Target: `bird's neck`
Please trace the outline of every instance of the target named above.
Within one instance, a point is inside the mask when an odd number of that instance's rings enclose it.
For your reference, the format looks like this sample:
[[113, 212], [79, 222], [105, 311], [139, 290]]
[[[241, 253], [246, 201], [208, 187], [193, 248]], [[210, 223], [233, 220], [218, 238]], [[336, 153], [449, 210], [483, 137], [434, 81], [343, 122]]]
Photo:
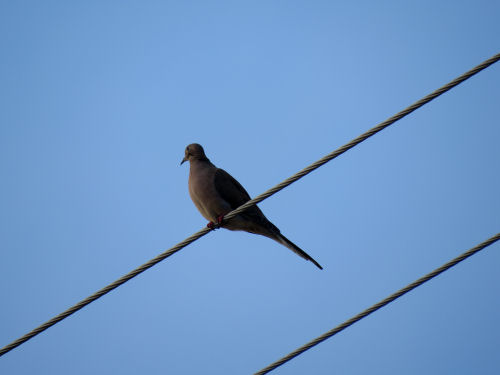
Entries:
[[205, 158], [201, 159], [191, 159], [190, 162], [190, 170], [196, 170], [196, 169], [205, 167], [208, 165], [212, 165], [208, 158]]
[[192, 158], [190, 158], [190, 163], [195, 162], [206, 162], [210, 163], [210, 160], [205, 156], [201, 156], [197, 155], [196, 157]]

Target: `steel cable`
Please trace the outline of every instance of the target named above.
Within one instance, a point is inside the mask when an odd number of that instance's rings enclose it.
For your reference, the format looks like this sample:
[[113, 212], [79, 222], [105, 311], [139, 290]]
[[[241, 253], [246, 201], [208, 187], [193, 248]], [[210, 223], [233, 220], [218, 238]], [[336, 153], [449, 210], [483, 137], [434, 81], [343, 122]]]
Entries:
[[[227, 220], [276, 193], [331, 160], [342, 154], [353, 147], [392, 124], [454, 87], [496, 62], [500, 59], [500, 53], [492, 57], [430, 94], [416, 102], [407, 108], [374, 127], [343, 146], [334, 151], [272, 188], [227, 214], [224, 219]], [[88, 297], [19, 338], [4, 347], [0, 349], [0, 357], [20, 345], [104, 295], [151, 267], [180, 250], [191, 243], [210, 232], [209, 228], [204, 228], [183, 241], [123, 276], [117, 280]]]
[[261, 370], [253, 375], [262, 375], [266, 374], [315, 346], [338, 333], [386, 305], [433, 278], [464, 260], [500, 239], [500, 233], [497, 233], [496, 235], [481, 243], [460, 255], [438, 268], [396, 292], [353, 317], [329, 331], [311, 341]]

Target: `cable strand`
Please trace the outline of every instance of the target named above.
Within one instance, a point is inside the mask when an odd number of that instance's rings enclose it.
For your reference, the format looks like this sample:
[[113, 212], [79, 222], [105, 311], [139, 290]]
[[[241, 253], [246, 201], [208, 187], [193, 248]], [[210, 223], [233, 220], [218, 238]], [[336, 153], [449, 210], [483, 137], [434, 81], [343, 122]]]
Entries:
[[345, 329], [407, 293], [435, 277], [469, 257], [489, 246], [500, 239], [500, 233], [497, 233], [496, 235], [481, 243], [460, 255], [431, 272], [408, 285], [370, 307], [329, 331], [316, 338], [295, 350], [261, 370], [253, 375], [262, 375], [266, 374], [301, 354]]
[[456, 86], [491, 65], [500, 60], [500, 53], [486, 60], [482, 63], [470, 70], [428, 95], [386, 120], [377, 125], [334, 151], [308, 166], [279, 184], [244, 204], [225, 216], [226, 220], [230, 219], [243, 211], [249, 207], [258, 203], [269, 197], [333, 159], [339, 156], [350, 149], [399, 120]]
[[[458, 77], [449, 83], [423, 98], [412, 105], [354, 139], [348, 143], [320, 159], [279, 184], [227, 214], [223, 220], [227, 220], [276, 193], [301, 178], [377, 133], [427, 103], [496, 62], [500, 59], [500, 53], [499, 53]], [[0, 357], [20, 345], [57, 323], [81, 309], [85, 306], [99, 298], [168, 257], [210, 232], [209, 228], [204, 228], [173, 247], [160, 254], [156, 257], [132, 271], [56, 316], [11, 343], [0, 349]]]

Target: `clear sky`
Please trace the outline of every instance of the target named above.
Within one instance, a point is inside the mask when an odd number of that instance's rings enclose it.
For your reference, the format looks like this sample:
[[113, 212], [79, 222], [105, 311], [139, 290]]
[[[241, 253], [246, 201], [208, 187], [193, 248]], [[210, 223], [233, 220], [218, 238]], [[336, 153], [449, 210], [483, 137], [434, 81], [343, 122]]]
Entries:
[[[200, 142], [213, 163], [235, 176], [254, 197], [469, 69], [500, 51], [499, 1], [241, 1], [2, 1], [0, 7], [0, 241], [0, 347], [5, 345], [203, 227], [206, 223], [190, 200], [187, 189], [188, 165], [179, 166], [186, 144]], [[324, 265], [323, 272], [271, 240], [242, 232], [215, 231], [1, 358], [0, 374], [251, 374], [464, 251], [500, 231], [500, 64], [495, 65], [259, 205], [284, 234]], [[275, 374], [497, 374], [500, 367], [500, 244], [496, 244], [276, 370]]]

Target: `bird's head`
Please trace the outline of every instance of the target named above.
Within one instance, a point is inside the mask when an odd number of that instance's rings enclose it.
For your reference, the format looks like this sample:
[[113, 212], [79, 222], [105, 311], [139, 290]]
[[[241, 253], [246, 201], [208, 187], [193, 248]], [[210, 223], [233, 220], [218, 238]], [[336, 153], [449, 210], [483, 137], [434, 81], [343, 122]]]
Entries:
[[188, 145], [185, 150], [185, 155], [181, 162], [181, 166], [184, 162], [188, 161], [197, 160], [208, 160], [201, 145], [196, 143], [195, 143]]

